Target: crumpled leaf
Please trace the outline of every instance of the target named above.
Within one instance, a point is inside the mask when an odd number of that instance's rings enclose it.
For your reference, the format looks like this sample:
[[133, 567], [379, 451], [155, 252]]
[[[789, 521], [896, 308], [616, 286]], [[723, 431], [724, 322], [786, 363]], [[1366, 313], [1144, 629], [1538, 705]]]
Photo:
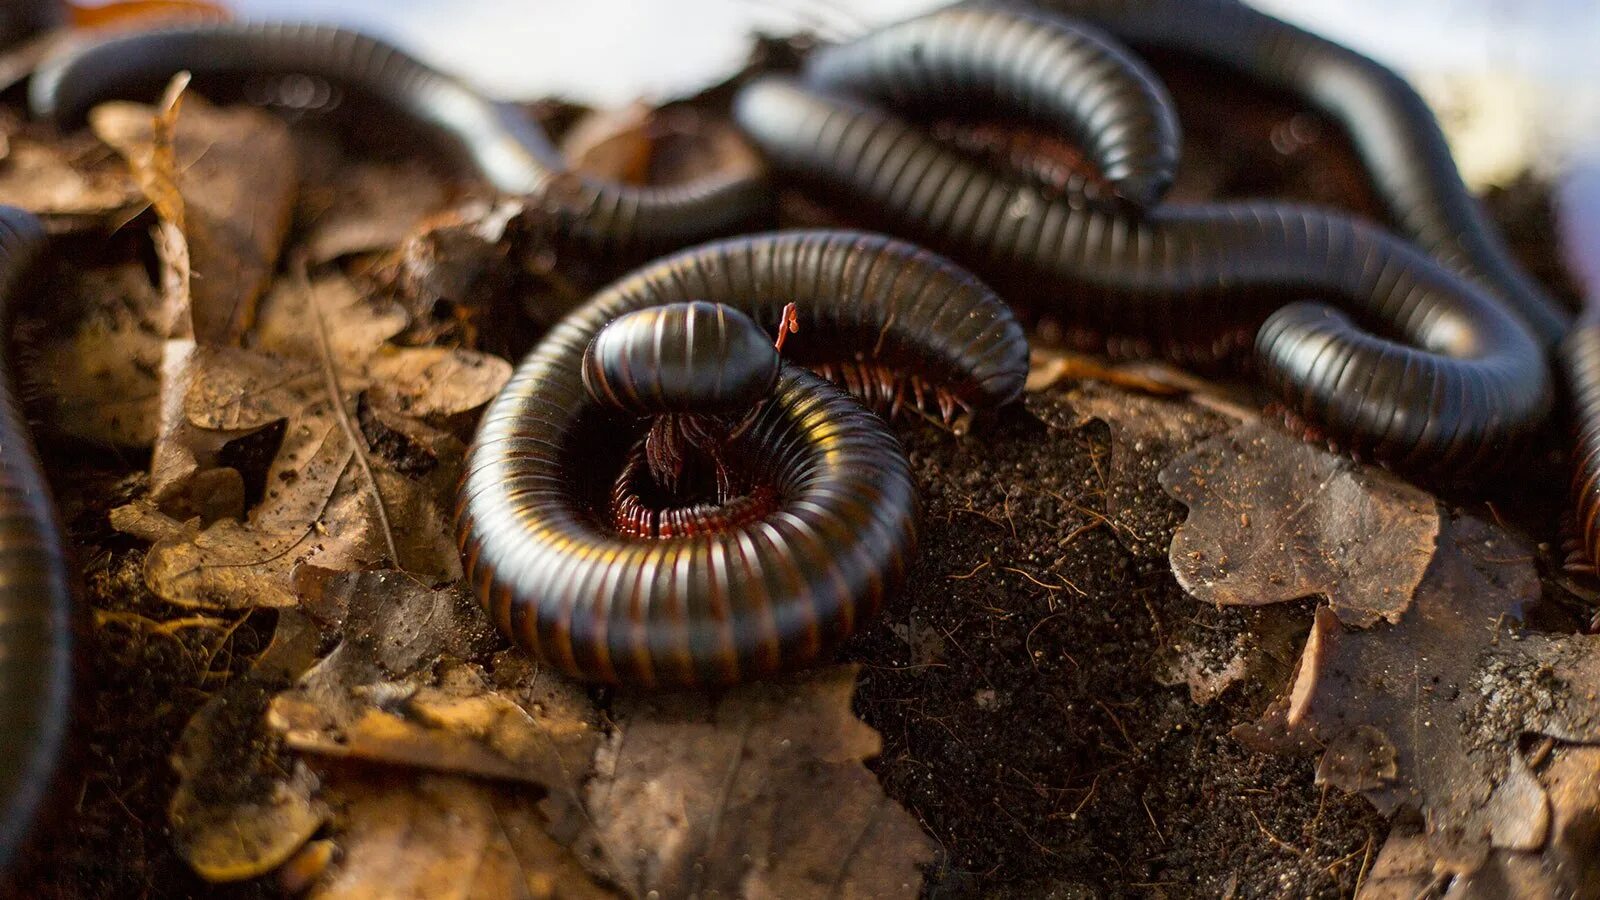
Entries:
[[59, 431], [86, 440], [126, 447], [148, 447], [156, 438], [163, 343], [159, 330], [160, 301], [142, 268], [134, 264], [80, 273], [71, 288], [82, 297], [86, 313], [76, 319], [72, 333], [47, 341], [39, 349], [39, 359], [28, 377], [37, 377], [49, 385], [51, 425]]
[[597, 773], [585, 788], [586, 815], [552, 814], [562, 822], [583, 821], [590, 860], [636, 896], [830, 897], [917, 897], [922, 867], [934, 858], [935, 846], [908, 813], [884, 795], [874, 775], [861, 763], [879, 752], [882, 738], [850, 711], [856, 669], [835, 667], [790, 680], [741, 686], [715, 697], [693, 694], [620, 697], [611, 710], [616, 729], [598, 755]]
[[313, 616], [343, 607], [343, 642], [293, 688], [274, 699], [269, 723], [295, 749], [330, 757], [350, 758], [536, 784], [569, 792], [574, 790], [599, 741], [598, 712], [579, 687], [535, 666], [517, 653], [501, 653], [490, 672], [466, 661], [495, 646], [494, 633], [475, 601], [458, 587], [433, 590], [400, 572], [331, 573], [304, 567], [297, 575]]
[[1319, 608], [1292, 686], [1256, 723], [1235, 728], [1235, 736], [1252, 749], [1278, 751], [1325, 747], [1317, 775], [1319, 782], [1362, 793], [1386, 814], [1406, 805], [1423, 811], [1431, 851], [1451, 872], [1470, 873], [1482, 865], [1490, 848], [1537, 851], [1550, 835], [1549, 801], [1520, 751], [1521, 736], [1530, 733], [1578, 743], [1600, 743], [1600, 637], [1536, 633], [1519, 627], [1523, 608], [1539, 596], [1539, 583], [1527, 548], [1485, 523], [1471, 518], [1450, 518], [1441, 531], [1438, 550], [1416, 590], [1413, 603], [1395, 624], [1381, 622], [1361, 631], [1346, 631], [1329, 607]]
[[[284, 422], [282, 441], [266, 473], [266, 494], [244, 520], [161, 522], [150, 508], [113, 511], [113, 525], [157, 542], [146, 557], [146, 581], [160, 597], [182, 605], [220, 607], [293, 606], [299, 601], [290, 575], [302, 563], [341, 571], [393, 565], [437, 582], [458, 579], [461, 571], [446, 516], [463, 447], [455, 439], [438, 435], [431, 448], [441, 454], [433, 466], [407, 466], [408, 475], [374, 452], [351, 409], [364, 393], [369, 404], [396, 403], [396, 416], [461, 414], [488, 402], [510, 374], [510, 365], [499, 359], [465, 352], [397, 348], [385, 342], [404, 327], [406, 317], [395, 308], [367, 304], [344, 278], [332, 275], [312, 284], [284, 282], [263, 303], [252, 350], [192, 345], [164, 371], [163, 430], [155, 448], [153, 487], [158, 500], [215, 467], [222, 442]], [[371, 392], [374, 368], [399, 387]]]
[[309, 894], [317, 900], [386, 897], [466, 898], [555, 898], [587, 900], [617, 896], [594, 882], [571, 853], [550, 837], [533, 792], [454, 776], [373, 770], [340, 769], [328, 775], [328, 802], [335, 807], [339, 860]]
[[1201, 601], [1225, 605], [1265, 605], [1322, 593], [1343, 623], [1362, 628], [1382, 619], [1393, 622], [1402, 617], [1432, 557], [1440, 522], [1434, 499], [1427, 493], [1386, 472], [1326, 452], [1256, 421], [1205, 441], [1161, 471], [1161, 483], [1169, 494], [1189, 507], [1188, 517], [1174, 535], [1170, 549], [1171, 566], [1181, 587]]
[[1483, 868], [1457, 878], [1435, 870], [1436, 861], [1424, 833], [1418, 828], [1398, 827], [1390, 834], [1358, 896], [1358, 900], [1414, 900], [1437, 895], [1454, 900], [1505, 898], [1536, 900], [1552, 897], [1592, 898], [1600, 888], [1600, 857], [1594, 850], [1600, 843], [1600, 747], [1561, 744], [1552, 750], [1547, 764], [1539, 776], [1551, 802], [1551, 837], [1540, 851], [1493, 850]]
[[1119, 541], [1134, 555], [1152, 558], [1166, 555], [1171, 530], [1181, 519], [1181, 509], [1174, 505], [1169, 516], [1135, 516], [1131, 511], [1151, 507], [1148, 501], [1141, 502], [1156, 474], [1174, 455], [1224, 426], [1224, 419], [1186, 404], [1129, 394], [1088, 381], [1068, 391], [1065, 397], [1083, 425], [1096, 421], [1105, 422], [1110, 429], [1111, 453], [1102, 475], [1105, 497], [1104, 510]]
[[200, 876], [213, 881], [232, 881], [259, 876], [276, 868], [294, 854], [326, 820], [327, 810], [314, 796], [318, 783], [315, 774], [300, 760], [282, 753], [277, 742], [262, 739], [260, 723], [272, 693], [296, 677], [314, 660], [318, 633], [305, 618], [286, 614], [280, 620], [272, 642], [247, 673], [232, 680], [189, 720], [172, 759], [180, 780], [168, 810], [178, 851]]
[[294, 210], [297, 178], [294, 146], [286, 124], [276, 116], [250, 107], [215, 108], [196, 96], [180, 99], [183, 82], [177, 80], [160, 108], [121, 102], [102, 104], [91, 111], [90, 122], [95, 133], [121, 153], [162, 221], [155, 241], [166, 273], [163, 279], [173, 317], [169, 337], [191, 337], [204, 344], [238, 345], [253, 322], [257, 302], [270, 282]]
[[[520, 204], [513, 202], [472, 203], [428, 219], [376, 265], [373, 276], [386, 292], [399, 299], [411, 316], [411, 339], [425, 341], [459, 335], [465, 344], [476, 345], [478, 317], [494, 314], [487, 300], [508, 295], [518, 276], [519, 263], [508, 251], [508, 232], [521, 212]], [[574, 289], [572, 305], [582, 296]], [[449, 311], [449, 318], [441, 318], [441, 311]]]

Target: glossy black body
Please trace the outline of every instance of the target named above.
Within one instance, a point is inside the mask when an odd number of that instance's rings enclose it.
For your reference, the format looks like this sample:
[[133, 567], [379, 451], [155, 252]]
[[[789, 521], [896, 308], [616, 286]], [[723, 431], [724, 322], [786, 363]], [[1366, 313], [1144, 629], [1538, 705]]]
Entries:
[[317, 78], [381, 103], [429, 129], [473, 166], [495, 189], [512, 194], [535, 195], [565, 233], [596, 248], [619, 252], [671, 248], [732, 231], [767, 212], [769, 193], [763, 178], [746, 172], [711, 175], [681, 186], [637, 187], [603, 180], [569, 170], [537, 121], [519, 107], [491, 100], [458, 79], [427, 66], [391, 45], [357, 32], [321, 25], [204, 22], [117, 34], [69, 47], [48, 59], [32, 78], [29, 101], [35, 115], [68, 127], [80, 124], [94, 104], [111, 99], [151, 99], [179, 71], [190, 71], [200, 88], [213, 83], [237, 90], [237, 81], [250, 75]]
[[[1257, 356], [1265, 376], [1292, 409], [1350, 449], [1407, 466], [1445, 465], [1464, 471], [1499, 460], [1544, 419], [1552, 402], [1549, 372], [1536, 338], [1491, 293], [1378, 227], [1326, 209], [1275, 203], [1162, 205], [1143, 213], [1071, 193], [1052, 191], [1021, 175], [992, 171], [881, 108], [770, 76], [745, 85], [735, 103], [735, 117], [779, 170], [832, 191], [887, 228], [927, 241], [984, 272], [1030, 272], [1041, 285], [1034, 300], [1106, 331], [1143, 336], [1167, 349], [1230, 326], [1252, 326], [1278, 306], [1257, 333]], [[1384, 335], [1356, 328], [1349, 317], [1301, 300], [1329, 301]]]
[[580, 489], [582, 467], [597, 451], [579, 444], [586, 420], [606, 413], [583, 386], [584, 353], [607, 324], [630, 312], [697, 299], [736, 307], [772, 334], [787, 303], [794, 303], [800, 327], [783, 354], [818, 364], [860, 357], [920, 374], [982, 410], [1019, 397], [1027, 371], [1027, 345], [1020, 327], [997, 296], [964, 271], [917, 247], [871, 234], [823, 231], [755, 235], [700, 246], [655, 261], [607, 288], [556, 326], [521, 365], [483, 419], [462, 480], [457, 532], [469, 581], [499, 627], [525, 648], [567, 672], [602, 681], [655, 685], [725, 683], [812, 663], [869, 616], [902, 572], [914, 542], [915, 492], [904, 456], [883, 422], [842, 391], [811, 374], [788, 365], [738, 445], [761, 483], [777, 489], [777, 511], [717, 533], [661, 539], [625, 536], [605, 524]]
[[[16, 401], [11, 350], [7, 344], [3, 363], [4, 383], [0, 390], [0, 868], [14, 855], [45, 802], [69, 726], [70, 714], [73, 585], [52, 500], [24, 417]], [[44, 229], [31, 213], [0, 205], [0, 333], [9, 335], [15, 307], [47, 245]]]

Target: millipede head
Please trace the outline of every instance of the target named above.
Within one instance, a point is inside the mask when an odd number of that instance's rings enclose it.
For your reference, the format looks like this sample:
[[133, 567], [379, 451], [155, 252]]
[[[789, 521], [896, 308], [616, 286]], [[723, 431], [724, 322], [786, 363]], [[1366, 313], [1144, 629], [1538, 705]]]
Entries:
[[780, 359], [772, 339], [747, 314], [726, 305], [696, 301], [670, 304], [630, 312], [608, 323], [592, 340], [585, 353], [581, 376], [587, 392], [596, 402], [616, 410], [641, 415], [670, 413], [723, 414], [744, 411], [770, 395], [778, 378]]

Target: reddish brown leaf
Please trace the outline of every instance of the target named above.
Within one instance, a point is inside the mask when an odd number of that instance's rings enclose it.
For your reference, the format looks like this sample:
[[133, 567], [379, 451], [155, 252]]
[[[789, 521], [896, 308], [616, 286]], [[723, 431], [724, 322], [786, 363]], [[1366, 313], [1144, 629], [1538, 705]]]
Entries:
[[1344, 623], [1363, 628], [1381, 619], [1396, 621], [1403, 615], [1433, 554], [1440, 519], [1430, 495], [1379, 469], [1363, 466], [1295, 439], [1265, 424], [1249, 423], [1200, 444], [1161, 472], [1161, 482], [1169, 494], [1189, 507], [1189, 515], [1171, 541], [1170, 561], [1180, 586], [1201, 601], [1226, 605], [1264, 605], [1321, 594]]

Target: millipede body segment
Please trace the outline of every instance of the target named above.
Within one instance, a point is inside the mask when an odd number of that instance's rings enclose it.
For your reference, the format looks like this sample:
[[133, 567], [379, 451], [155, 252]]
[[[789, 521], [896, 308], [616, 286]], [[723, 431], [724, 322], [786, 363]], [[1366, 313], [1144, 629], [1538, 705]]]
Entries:
[[850, 43], [818, 51], [809, 62], [806, 80], [823, 90], [857, 96], [899, 108], [938, 111], [999, 104], [1035, 123], [1073, 138], [1125, 199], [1140, 207], [1155, 204], [1173, 182], [1180, 146], [1177, 114], [1163, 86], [1141, 61], [1094, 29], [1049, 15], [975, 7], [953, 7], [881, 29]]
[[760, 174], [742, 171], [711, 174], [684, 185], [639, 188], [570, 171], [538, 122], [519, 107], [489, 99], [460, 80], [432, 68], [387, 43], [354, 31], [319, 25], [226, 22], [187, 24], [118, 34], [70, 47], [48, 59], [32, 77], [29, 102], [35, 115], [69, 127], [81, 123], [94, 104], [116, 98], [151, 98], [176, 73], [189, 70], [199, 84], [236, 83], [251, 77], [307, 77], [380, 102], [430, 130], [472, 164], [487, 182], [504, 193], [534, 196], [570, 236], [600, 249], [621, 252], [669, 249], [729, 232], [762, 216], [769, 207], [768, 187]]
[[[637, 503], [621, 513], [625, 528], [608, 521], [616, 500], [584, 489], [584, 467], [602, 455], [593, 442], [628, 434], [611, 402], [599, 402], [584, 385], [585, 360], [607, 323], [665, 305], [669, 316], [711, 318], [715, 310], [668, 306], [698, 300], [729, 306], [775, 333], [790, 303], [799, 326], [793, 356], [811, 364], [861, 359], [919, 374], [979, 412], [1018, 398], [1028, 369], [1026, 339], [1004, 304], [975, 278], [924, 250], [876, 235], [826, 231], [774, 233], [713, 243], [657, 260], [611, 286], [559, 323], [525, 361], [484, 417], [461, 490], [457, 531], [469, 580], [499, 626], [526, 648], [565, 671], [592, 679], [653, 685], [725, 683], [803, 665], [819, 658], [871, 614], [902, 573], [914, 543], [915, 491], [904, 455], [883, 421], [843, 391], [795, 365], [785, 364], [770, 392], [747, 414], [731, 414], [727, 451], [740, 494], [682, 516], [639, 514]], [[635, 412], [671, 408], [672, 403], [622, 401]], [[617, 339], [638, 346], [639, 332], [628, 326]], [[636, 457], [626, 479], [640, 478]]]
[[[44, 802], [62, 750], [70, 719], [72, 581], [50, 492], [14, 390], [10, 347], [6, 348], [0, 389], [0, 867], [14, 856]], [[19, 298], [47, 244], [44, 228], [30, 212], [0, 205], [0, 333], [9, 334]]]
[[[1072, 192], [1051, 190], [1018, 174], [991, 171], [881, 107], [771, 75], [746, 85], [734, 104], [736, 118], [779, 170], [830, 190], [886, 226], [947, 250], [987, 273], [1029, 272], [1042, 284], [1042, 304], [1110, 332], [1139, 335], [1170, 351], [1198, 335], [1209, 337], [1229, 326], [1250, 325], [1284, 302], [1310, 300], [1337, 303], [1343, 314], [1319, 303], [1296, 302], [1269, 315], [1257, 334], [1256, 353], [1268, 381], [1292, 408], [1344, 446], [1406, 466], [1443, 464], [1463, 471], [1501, 459], [1544, 419], [1552, 400], [1549, 373], [1536, 338], [1492, 294], [1379, 228], [1325, 209], [1274, 203], [1159, 205], [1143, 213]], [[929, 80], [903, 77], [901, 92], [927, 90], [912, 106], [934, 100]], [[907, 54], [903, 65], [919, 65], [934, 57]], [[821, 52], [817, 66], [826, 72], [830, 50]]]

